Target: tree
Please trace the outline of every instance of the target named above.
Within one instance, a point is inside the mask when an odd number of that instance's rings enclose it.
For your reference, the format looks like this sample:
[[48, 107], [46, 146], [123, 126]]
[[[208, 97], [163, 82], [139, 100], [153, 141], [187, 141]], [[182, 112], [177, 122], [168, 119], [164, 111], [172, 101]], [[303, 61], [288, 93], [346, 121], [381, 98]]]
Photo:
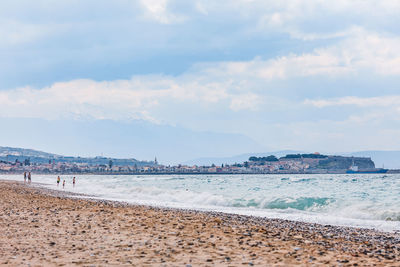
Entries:
[[278, 158], [276, 156], [272, 155], [265, 157], [257, 157], [253, 156], [249, 158], [249, 161], [255, 162], [259, 162], [274, 161], [278, 161]]
[[277, 157], [273, 155], [269, 155], [271, 156], [265, 157], [265, 161], [279, 161]]
[[108, 164], [110, 169], [111, 169], [113, 165], [113, 161], [111, 160], [110, 159]]

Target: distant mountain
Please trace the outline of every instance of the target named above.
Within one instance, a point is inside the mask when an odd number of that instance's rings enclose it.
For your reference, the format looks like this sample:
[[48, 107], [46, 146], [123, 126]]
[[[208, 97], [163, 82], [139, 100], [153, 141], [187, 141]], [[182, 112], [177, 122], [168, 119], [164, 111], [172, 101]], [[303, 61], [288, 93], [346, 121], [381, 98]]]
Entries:
[[0, 147], [0, 160], [9, 162], [13, 162], [17, 160], [23, 162], [27, 159], [29, 159], [30, 163], [48, 163], [54, 160], [55, 162], [72, 163], [85, 163], [91, 165], [99, 165], [101, 164], [108, 165], [110, 160], [112, 161], [114, 165], [124, 166], [127, 165], [132, 165], [136, 164], [137, 166], [152, 165], [155, 163], [151, 161], [139, 161], [135, 159], [122, 159], [118, 158], [96, 157], [83, 157], [63, 156], [44, 152], [31, 149], [18, 148], [6, 147]]
[[71, 120], [56, 120], [52, 121], [40, 119], [14, 119], [1, 118], [0, 145], [19, 147], [29, 147], [44, 151], [50, 151], [60, 155], [68, 155], [86, 157], [92, 157], [96, 155], [103, 155], [116, 158], [134, 158], [142, 160], [154, 160], [155, 156], [161, 164], [173, 164], [180, 163], [189, 159], [210, 156], [219, 157], [244, 153], [251, 151], [266, 150], [262, 146], [245, 135], [194, 131], [185, 128], [166, 125], [160, 125], [136, 120], [127, 122], [104, 120], [89, 120], [85, 121]]
[[234, 156], [230, 157], [207, 157], [199, 158], [187, 161], [182, 164], [190, 165], [207, 166], [213, 164], [219, 165], [223, 164], [227, 164], [242, 163], [248, 160], [250, 156], [263, 157], [271, 155], [274, 155], [278, 157], [284, 156], [288, 154], [290, 154], [305, 153], [301, 151], [289, 150], [283, 150], [281, 151], [268, 152], [260, 153], [247, 153]]
[[32, 157], [53, 158], [61, 157], [58, 155], [44, 152], [36, 150], [30, 149], [21, 148], [5, 147], [1, 147], [0, 145], [0, 157], [9, 156], [13, 156]]

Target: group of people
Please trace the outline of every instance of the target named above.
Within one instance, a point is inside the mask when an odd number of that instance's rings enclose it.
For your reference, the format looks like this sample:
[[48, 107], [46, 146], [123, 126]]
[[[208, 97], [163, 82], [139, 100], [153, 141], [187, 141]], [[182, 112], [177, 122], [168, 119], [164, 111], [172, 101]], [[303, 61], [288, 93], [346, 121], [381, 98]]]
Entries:
[[[57, 178], [57, 186], [59, 186], [61, 179], [59, 175]], [[74, 176], [72, 180], [73, 187], [75, 187], [76, 179]], [[63, 179], [63, 183], [62, 184], [63, 188], [65, 188], [66, 181], [67, 180]]]
[[28, 179], [28, 183], [31, 183], [31, 172], [24, 172], [24, 182], [27, 182]]
[[[25, 184], [28, 180], [29, 185], [30, 184], [32, 180], [31, 176], [31, 172], [24, 172], [24, 180]], [[57, 178], [57, 185], [58, 187], [61, 181], [61, 179], [59, 175]], [[73, 177], [72, 180], [73, 187], [75, 187], [76, 179], [77, 178]], [[66, 182], [65, 178], [64, 180], [63, 178], [63, 182], [62, 184], [63, 188], [65, 188]]]

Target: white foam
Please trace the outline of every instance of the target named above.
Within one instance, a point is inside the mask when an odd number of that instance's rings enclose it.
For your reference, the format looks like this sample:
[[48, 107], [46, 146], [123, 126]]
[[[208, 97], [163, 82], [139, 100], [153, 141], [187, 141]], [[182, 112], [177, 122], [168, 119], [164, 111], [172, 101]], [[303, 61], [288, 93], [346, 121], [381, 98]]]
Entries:
[[[371, 181], [359, 179], [351, 183], [346, 182], [353, 177], [340, 175], [320, 176], [316, 175], [312, 177], [296, 175], [292, 176], [287, 179], [281, 179], [288, 176], [227, 176], [223, 175], [203, 176], [177, 176], [103, 176], [89, 175], [77, 177], [76, 187], [72, 187], [71, 176], [61, 176], [68, 182], [64, 190], [61, 185], [57, 188], [55, 175], [33, 176], [33, 181], [45, 183], [47, 188], [91, 195], [101, 199], [121, 201], [136, 204], [207, 211], [214, 211], [271, 218], [275, 218], [323, 224], [372, 228], [384, 231], [400, 231], [400, 221], [384, 221], [388, 218], [395, 220], [399, 218], [400, 208], [398, 196], [400, 188], [394, 178], [394, 188], [387, 188], [387, 184], [383, 185], [377, 182], [371, 186]], [[278, 200], [288, 204], [298, 203], [302, 204], [306, 198], [311, 204], [307, 202], [303, 210], [291, 208], [281, 209], [267, 209], [272, 202]], [[22, 180], [20, 176], [1, 175], [0, 179]], [[380, 194], [385, 188], [387, 195]], [[299, 207], [296, 205], [288, 205], [288, 207]], [[324, 198], [330, 201], [318, 201]]]

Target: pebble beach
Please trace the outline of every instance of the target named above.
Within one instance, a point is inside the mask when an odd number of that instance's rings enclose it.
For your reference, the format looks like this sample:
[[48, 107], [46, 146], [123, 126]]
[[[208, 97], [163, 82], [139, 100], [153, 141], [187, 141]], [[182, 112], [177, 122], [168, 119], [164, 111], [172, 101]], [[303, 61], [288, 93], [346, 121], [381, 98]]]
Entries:
[[220, 213], [160, 208], [132, 205], [119, 202], [93, 200], [89, 198], [76, 196], [14, 181], [0, 181], [0, 265], [5, 266], [176, 266], [320, 266], [400, 266], [400, 232], [381, 232], [370, 229], [332, 226]]

